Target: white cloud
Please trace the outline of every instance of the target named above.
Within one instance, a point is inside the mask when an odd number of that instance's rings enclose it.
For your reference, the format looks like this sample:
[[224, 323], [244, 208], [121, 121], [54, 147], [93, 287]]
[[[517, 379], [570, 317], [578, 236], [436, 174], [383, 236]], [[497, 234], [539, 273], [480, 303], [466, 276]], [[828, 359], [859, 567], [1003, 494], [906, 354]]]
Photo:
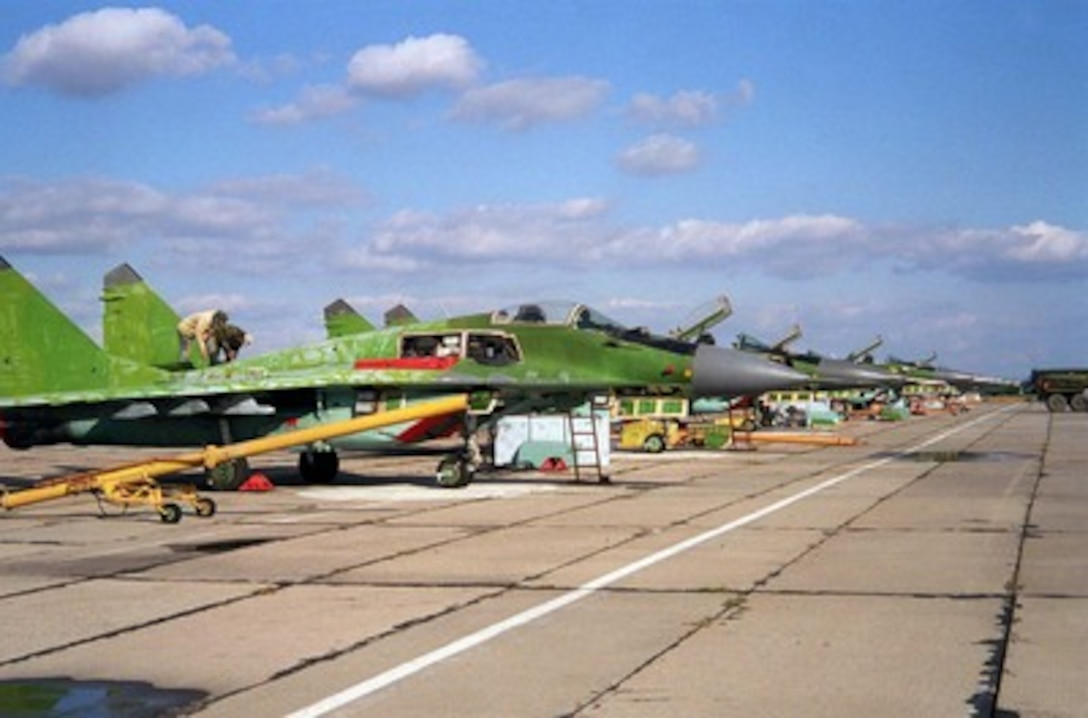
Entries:
[[608, 205], [600, 199], [581, 198], [553, 204], [525, 205], [481, 205], [442, 215], [404, 210], [393, 215], [376, 230], [367, 246], [351, 250], [344, 258], [345, 264], [361, 268], [399, 270], [415, 270], [429, 266], [445, 266], [451, 262], [508, 261], [542, 261], [562, 265], [596, 255], [603, 234], [601, 222]]
[[305, 173], [234, 178], [190, 191], [169, 191], [145, 184], [98, 178], [77, 178], [56, 182], [16, 178], [0, 179], [0, 253], [39, 255], [124, 253], [149, 248], [160, 258], [187, 267], [217, 262], [286, 271], [321, 242], [325, 256], [336, 258], [338, 268], [364, 268], [396, 273], [441, 268], [444, 272], [489, 263], [563, 273], [573, 267], [668, 268], [804, 280], [893, 268], [903, 274], [925, 272], [983, 282], [1081, 281], [1088, 270], [1088, 234], [1040, 220], [998, 229], [883, 227], [842, 216], [800, 214], [738, 222], [688, 217], [662, 226], [627, 226], [617, 220], [609, 203], [601, 198], [579, 197], [551, 203], [482, 205], [441, 213], [404, 210], [389, 217], [348, 251], [338, 247], [358, 219], [350, 212], [366, 206], [367, 196], [352, 181], [320, 167]]
[[321, 85], [305, 88], [297, 101], [276, 107], [257, 111], [252, 116], [253, 121], [259, 124], [287, 126], [300, 124], [312, 120], [330, 117], [347, 112], [358, 104], [358, 100], [342, 88], [338, 86]]
[[0, 187], [0, 249], [37, 253], [96, 252], [125, 245], [135, 240], [150, 221], [164, 212], [169, 203], [168, 197], [145, 185], [90, 179], [54, 184], [9, 178]]
[[872, 259], [866, 249], [868, 230], [855, 220], [831, 215], [819, 216], [799, 215], [770, 220], [729, 223], [688, 219], [660, 228], [637, 227], [623, 228], [609, 221], [607, 203], [597, 199], [578, 199], [553, 204], [476, 206], [443, 215], [409, 211], [397, 212], [375, 231], [369, 243], [353, 250], [344, 262], [354, 267], [413, 270], [467, 262], [508, 262], [556, 267], [607, 262], [618, 267], [661, 265], [718, 268], [755, 267], [775, 276], [794, 278], [814, 277]]
[[9, 178], [0, 182], [0, 253], [11, 251], [29, 254], [94, 253], [123, 252], [143, 244], [153, 245], [156, 252], [201, 266], [224, 252], [233, 252], [264, 264], [289, 265], [293, 257], [307, 251], [314, 232], [327, 236], [334, 227], [324, 216], [314, 216], [315, 208], [335, 209], [359, 203], [359, 192], [349, 184], [328, 173], [317, 171], [297, 176], [287, 175], [238, 179], [192, 192], [170, 193], [145, 184], [96, 178], [82, 178], [53, 182]]
[[980, 228], [944, 228], [897, 233], [895, 243], [888, 243], [888, 254], [913, 269], [944, 271], [982, 280], [1003, 279], [1007, 280], [1081, 278], [1088, 269], [1088, 234], [1040, 221], [996, 229]]
[[237, 178], [219, 182], [211, 186], [208, 191], [213, 194], [224, 194], [283, 206], [312, 207], [326, 206], [339, 207], [361, 204], [366, 198], [365, 193], [349, 180], [330, 170], [320, 168], [294, 174], [282, 174]]
[[524, 130], [539, 124], [577, 119], [590, 113], [598, 107], [609, 90], [608, 82], [577, 76], [546, 78], [522, 78], [467, 90], [454, 109], [453, 117], [460, 120], [494, 122], [509, 130]]
[[660, 228], [618, 233], [609, 239], [603, 251], [615, 261], [630, 261], [634, 258], [643, 263], [731, 270], [737, 272], [759, 271], [769, 276], [791, 279], [818, 278], [848, 270], [872, 261], [870, 230], [856, 220], [832, 215], [795, 215], [774, 219], [757, 219], [739, 223], [692, 219], [681, 220]]
[[354, 54], [348, 65], [348, 86], [351, 90], [382, 97], [399, 98], [409, 97], [433, 88], [461, 88], [473, 83], [484, 65], [466, 40], [456, 35], [437, 34], [422, 38], [410, 37], [396, 45], [376, 45], [365, 47]]
[[1036, 221], [1028, 225], [1015, 226], [1010, 229], [1011, 245], [1008, 250], [1009, 257], [1015, 260], [1034, 263], [1061, 262], [1088, 259], [1088, 234], [1076, 232], [1041, 221]]
[[15, 47], [3, 60], [3, 74], [8, 83], [14, 85], [40, 85], [62, 94], [84, 97], [97, 97], [116, 92], [150, 77], [196, 75], [234, 61], [230, 37], [207, 24], [188, 29], [177, 17], [158, 8], [106, 8], [73, 16], [58, 25], [50, 25], [21, 37]]
[[635, 120], [659, 127], [685, 127], [690, 128], [708, 125], [719, 120], [727, 109], [744, 106], [753, 101], [755, 90], [754, 84], [748, 80], [741, 80], [734, 91], [728, 94], [711, 92], [703, 90], [681, 90], [666, 98], [648, 93], [638, 93], [632, 99], [628, 108], [628, 114]]
[[662, 252], [677, 258], [750, 257], [781, 251], [805, 251], [809, 254], [825, 250], [830, 254], [841, 253], [846, 243], [855, 244], [864, 237], [865, 230], [856, 220], [832, 215], [796, 215], [772, 220], [752, 220], [742, 223], [729, 223], [700, 220], [682, 220], [660, 231]]
[[664, 99], [648, 93], [639, 93], [632, 98], [629, 111], [634, 118], [647, 123], [658, 125], [673, 124], [692, 127], [706, 124], [716, 119], [719, 111], [719, 101], [714, 94], [703, 91], [692, 91], [684, 90]]
[[619, 167], [626, 172], [639, 175], [654, 176], [687, 172], [697, 167], [701, 159], [699, 150], [693, 142], [668, 134], [655, 134], [636, 143], [619, 154], [616, 161]]

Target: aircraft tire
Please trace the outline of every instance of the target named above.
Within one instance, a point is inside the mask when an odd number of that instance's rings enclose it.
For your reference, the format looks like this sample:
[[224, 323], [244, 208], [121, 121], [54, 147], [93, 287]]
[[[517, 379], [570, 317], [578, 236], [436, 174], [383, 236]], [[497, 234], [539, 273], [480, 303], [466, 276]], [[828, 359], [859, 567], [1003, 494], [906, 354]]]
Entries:
[[436, 481], [439, 486], [446, 488], [462, 488], [471, 483], [474, 473], [470, 463], [459, 456], [451, 456], [445, 458], [440, 462], [436, 471]]
[[339, 457], [335, 451], [303, 451], [299, 457], [298, 470], [303, 480], [308, 484], [327, 484], [332, 482], [336, 477], [339, 471]]
[[218, 491], [236, 491], [249, 476], [249, 467], [248, 462], [244, 457], [227, 461], [206, 471], [206, 483], [210, 489]]

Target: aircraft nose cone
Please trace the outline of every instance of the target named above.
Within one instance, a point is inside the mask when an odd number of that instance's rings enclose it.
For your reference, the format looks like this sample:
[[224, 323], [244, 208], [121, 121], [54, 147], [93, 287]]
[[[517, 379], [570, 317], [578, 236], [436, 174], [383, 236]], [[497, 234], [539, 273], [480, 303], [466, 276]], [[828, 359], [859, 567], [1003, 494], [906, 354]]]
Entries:
[[897, 386], [902, 383], [897, 375], [877, 367], [871, 367], [844, 360], [833, 360], [823, 359], [818, 366], [819, 383], [826, 386], [833, 386], [841, 388], [867, 388]]
[[692, 390], [694, 396], [720, 397], [753, 396], [769, 391], [792, 388], [804, 384], [809, 377], [786, 366], [749, 352], [706, 344], [701, 344], [696, 349], [693, 367]]

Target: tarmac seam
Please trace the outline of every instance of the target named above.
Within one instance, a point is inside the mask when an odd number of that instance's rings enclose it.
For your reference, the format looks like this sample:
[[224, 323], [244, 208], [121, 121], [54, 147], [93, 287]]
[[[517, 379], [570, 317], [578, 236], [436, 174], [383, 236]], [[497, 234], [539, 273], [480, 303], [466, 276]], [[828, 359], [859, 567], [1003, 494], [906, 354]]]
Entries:
[[1024, 512], [1012, 574], [1008, 583], [1004, 607], [999, 619], [1002, 630], [1002, 636], [996, 645], [992, 663], [992, 674], [989, 678], [992, 694], [989, 716], [994, 717], [1015, 714], [1000, 708], [1001, 689], [1010, 644], [1013, 639], [1013, 627], [1016, 621], [1017, 608], [1022, 597], [1022, 587], [1020, 583], [1020, 574], [1022, 567], [1027, 539], [1031, 537], [1036, 527], [1032, 525], [1031, 520], [1034, 508], [1042, 482], [1046, 476], [1046, 461], [1052, 439], [1053, 413], [1047, 419], [1047, 430], [1030, 497]]
[[612, 685], [600, 690], [575, 708], [570, 713], [562, 714], [561, 718], [573, 718], [586, 711], [594, 709], [600, 701], [611, 694], [617, 694], [621, 692], [624, 685], [708, 627], [721, 622], [730, 620], [746, 611], [747, 595], [742, 594], [724, 603], [720, 610], [694, 623], [689, 630], [683, 632], [673, 640], [652, 654], [648, 658], [614, 681]]
[[124, 627], [104, 632], [12, 658], [0, 660], [0, 667], [4, 667], [57, 653], [74, 648], [132, 633], [151, 627], [202, 613], [206, 611], [236, 604], [267, 593], [268, 587], [264, 586], [247, 595], [241, 595], [188, 609], [139, 623], [125, 625]]

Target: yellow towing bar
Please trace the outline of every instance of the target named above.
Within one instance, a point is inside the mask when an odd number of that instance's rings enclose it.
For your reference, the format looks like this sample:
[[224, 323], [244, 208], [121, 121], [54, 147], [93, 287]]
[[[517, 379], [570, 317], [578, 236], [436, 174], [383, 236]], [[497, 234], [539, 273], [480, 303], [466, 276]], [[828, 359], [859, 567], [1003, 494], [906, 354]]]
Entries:
[[60, 498], [77, 493], [95, 492], [111, 503], [125, 505], [142, 504], [157, 507], [164, 521], [172, 523], [180, 519], [180, 510], [176, 504], [166, 502], [167, 498], [191, 504], [199, 516], [211, 516], [215, 511], [214, 501], [198, 495], [192, 486], [162, 487], [153, 479], [199, 467], [210, 469], [225, 462], [300, 445], [313, 443], [408, 421], [467, 410], [469, 406], [469, 396], [460, 394], [345, 420], [223, 446], [210, 445], [199, 451], [47, 479], [27, 488], [3, 492], [0, 496], [0, 504], [5, 510]]

